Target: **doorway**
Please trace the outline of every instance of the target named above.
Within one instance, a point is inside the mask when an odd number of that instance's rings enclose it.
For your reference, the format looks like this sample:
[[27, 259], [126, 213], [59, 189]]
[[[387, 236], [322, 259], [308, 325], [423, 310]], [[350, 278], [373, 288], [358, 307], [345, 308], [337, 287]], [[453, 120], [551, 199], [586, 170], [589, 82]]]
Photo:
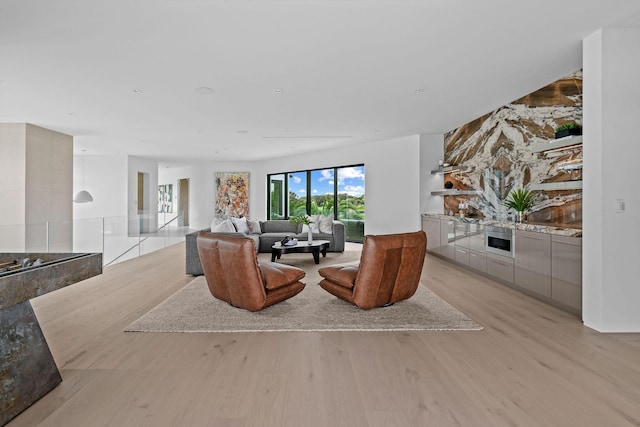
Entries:
[[148, 208], [152, 205], [150, 198], [151, 193], [150, 190], [150, 178], [149, 173], [141, 172], [137, 172], [137, 202], [138, 232], [141, 233], [147, 233], [155, 231], [157, 219], [155, 215], [155, 206], [152, 211]]
[[178, 215], [179, 213], [178, 224], [180, 226], [189, 226], [189, 178], [179, 179], [178, 182], [179, 198]]

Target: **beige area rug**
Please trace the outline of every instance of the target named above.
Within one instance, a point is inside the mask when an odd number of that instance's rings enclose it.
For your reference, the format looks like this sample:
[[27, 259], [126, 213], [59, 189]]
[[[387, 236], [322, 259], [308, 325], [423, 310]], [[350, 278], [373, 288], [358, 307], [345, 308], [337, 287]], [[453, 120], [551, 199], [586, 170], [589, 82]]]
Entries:
[[[233, 307], [213, 297], [208, 290], [204, 276], [197, 277], [186, 286], [126, 328], [127, 332], [256, 332], [279, 331], [387, 331], [410, 330], [481, 330], [481, 326], [437, 296], [422, 283], [412, 298], [387, 307], [365, 311], [335, 297], [323, 290], [318, 284], [321, 279], [317, 273], [318, 267], [345, 262], [357, 262], [360, 254], [358, 245], [347, 245], [350, 249], [341, 254], [327, 253], [327, 257], [320, 260], [320, 265], [314, 265], [311, 254], [284, 254], [280, 261], [304, 269], [307, 274], [302, 281], [307, 284], [304, 290], [294, 297], [255, 313]], [[260, 262], [270, 261], [270, 254], [259, 254]]]

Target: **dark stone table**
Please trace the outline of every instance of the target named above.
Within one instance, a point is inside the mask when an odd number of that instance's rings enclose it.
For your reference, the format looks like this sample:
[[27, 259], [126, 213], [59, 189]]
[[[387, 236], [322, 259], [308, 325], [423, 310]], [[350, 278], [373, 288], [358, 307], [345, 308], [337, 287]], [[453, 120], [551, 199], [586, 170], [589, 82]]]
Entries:
[[276, 259], [280, 259], [282, 254], [289, 253], [312, 253], [313, 255], [315, 264], [319, 264], [319, 254], [322, 253], [323, 257], [326, 257], [326, 252], [331, 242], [327, 240], [314, 240], [310, 242], [306, 241], [301, 241], [294, 245], [289, 246], [283, 245], [279, 242], [276, 242], [272, 247], [272, 253], [271, 260], [273, 263]]
[[0, 255], [0, 265], [6, 264], [8, 260], [37, 259], [42, 261], [42, 265], [0, 272], [0, 426], [4, 425], [55, 387], [62, 381], [61, 377], [29, 300], [33, 298], [86, 279], [102, 273], [102, 254], [4, 253]]

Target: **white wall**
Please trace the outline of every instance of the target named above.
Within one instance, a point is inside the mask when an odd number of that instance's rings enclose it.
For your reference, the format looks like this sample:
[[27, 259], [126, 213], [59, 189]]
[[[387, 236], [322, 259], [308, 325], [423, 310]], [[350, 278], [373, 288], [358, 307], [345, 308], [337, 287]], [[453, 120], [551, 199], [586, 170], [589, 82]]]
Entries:
[[[257, 193], [266, 189], [266, 178], [261, 182], [253, 171], [255, 164], [248, 162], [213, 162], [211, 163], [178, 168], [163, 168], [159, 170], [158, 185], [167, 184], [174, 184], [174, 195], [176, 193], [178, 179], [188, 178], [190, 189], [189, 203], [190, 221], [189, 227], [193, 229], [202, 229], [210, 226], [213, 218], [215, 195], [215, 186], [214, 181], [216, 172], [250, 172], [249, 188], [250, 194], [250, 203], [249, 218], [254, 219], [262, 218], [259, 214], [264, 210], [256, 203]], [[177, 207], [177, 198], [175, 202]]]
[[[365, 234], [382, 234], [413, 231], [421, 229], [420, 216], [420, 138], [416, 135], [411, 136], [335, 149], [296, 155], [256, 163], [252, 174], [251, 205], [260, 208], [259, 212], [252, 210], [251, 216], [256, 219], [266, 219], [266, 184], [267, 174], [357, 164], [365, 163], [365, 192], [366, 196], [365, 215]], [[256, 183], [260, 187], [255, 191]]]
[[422, 134], [420, 137], [420, 213], [443, 213], [444, 209], [444, 205], [442, 196], [432, 196], [431, 192], [443, 189], [444, 181], [443, 175], [432, 175], [430, 171], [438, 169], [438, 161], [444, 158], [444, 134]]
[[82, 165], [84, 160], [84, 187], [93, 197], [94, 201], [89, 203], [73, 203], [73, 220], [81, 220], [105, 217], [126, 216], [127, 212], [127, 190], [128, 186], [127, 161], [127, 155], [74, 155], [73, 192], [74, 194], [83, 189], [83, 169]]
[[[583, 243], [583, 318], [585, 325], [603, 332], [640, 332], [640, 271], [638, 267], [638, 243], [640, 239], [640, 195], [636, 173], [640, 156], [640, 146], [638, 142], [640, 109], [640, 80], [637, 76], [640, 65], [640, 29], [604, 29], [586, 38], [583, 45], [584, 69], [584, 136]], [[625, 200], [625, 212], [617, 212], [617, 199]]]

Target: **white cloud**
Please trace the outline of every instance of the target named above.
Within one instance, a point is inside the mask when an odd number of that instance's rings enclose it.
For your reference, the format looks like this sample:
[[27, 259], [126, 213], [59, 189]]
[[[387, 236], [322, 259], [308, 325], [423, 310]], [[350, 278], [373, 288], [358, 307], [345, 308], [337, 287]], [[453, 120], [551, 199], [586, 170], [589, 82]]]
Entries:
[[312, 192], [312, 193], [316, 194], [314, 193], [318, 193], [318, 190], [317, 189], [313, 189]]
[[347, 193], [349, 196], [356, 197], [362, 196], [365, 192], [365, 187], [363, 186], [353, 186], [347, 185], [339, 192], [342, 193]]
[[331, 185], [335, 184], [334, 183], [333, 179], [332, 181], [331, 179], [328, 183]]
[[296, 176], [294, 176], [290, 175], [290, 178], [293, 183], [297, 184], [301, 183], [302, 179], [300, 177]]
[[326, 169], [321, 171], [321, 177], [317, 180], [319, 181], [323, 181], [328, 179], [332, 180], [334, 178], [333, 175], [333, 169]]
[[365, 174], [361, 168], [351, 167], [346, 168], [342, 168], [338, 170], [338, 176], [340, 181], [344, 179], [356, 179], [365, 180]]

